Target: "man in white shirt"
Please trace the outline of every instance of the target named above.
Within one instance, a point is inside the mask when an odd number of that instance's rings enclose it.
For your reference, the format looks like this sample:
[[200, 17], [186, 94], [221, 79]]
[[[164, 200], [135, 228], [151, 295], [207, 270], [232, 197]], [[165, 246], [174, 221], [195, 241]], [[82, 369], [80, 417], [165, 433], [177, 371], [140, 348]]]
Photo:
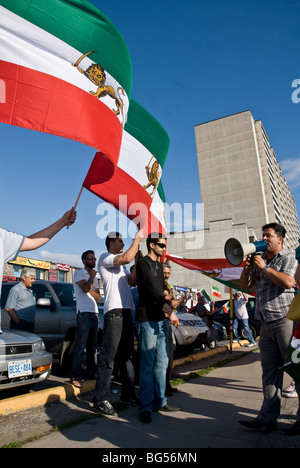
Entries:
[[[1, 296], [1, 291], [4, 263], [15, 259], [20, 251], [34, 250], [44, 245], [65, 226], [69, 226], [75, 222], [76, 218], [76, 210], [73, 208], [68, 211], [56, 222], [40, 231], [29, 236], [25, 236], [14, 233], [1, 228], [0, 229], [0, 298]], [[1, 328], [1, 313], [0, 316], [0, 333], [2, 333]]]
[[234, 342], [239, 342], [238, 331], [238, 326], [240, 321], [250, 342], [248, 347], [252, 347], [256, 345], [256, 343], [254, 339], [248, 321], [249, 317], [246, 305], [248, 301], [247, 297], [243, 292], [243, 296], [238, 292], [233, 295], [234, 299], [234, 313], [233, 332]]
[[116, 412], [108, 400], [111, 386], [111, 375], [113, 370], [115, 357], [118, 349], [122, 384], [121, 401], [137, 403], [138, 401], [134, 391], [134, 367], [132, 361], [134, 331], [132, 317], [132, 312], [135, 308], [131, 292], [129, 286], [136, 286], [136, 272], [134, 267], [131, 273], [124, 266], [138, 257], [138, 249], [143, 236], [142, 229], [136, 235], [130, 248], [123, 254], [124, 244], [122, 237], [119, 233], [109, 233], [106, 239], [107, 252], [100, 256], [98, 264], [98, 270], [103, 284], [105, 297], [104, 310], [104, 322], [103, 339], [100, 351], [97, 372], [97, 380], [94, 399], [94, 408], [105, 416], [117, 416]]
[[81, 258], [84, 265], [83, 269], [75, 271], [73, 281], [76, 298], [77, 317], [76, 320], [76, 333], [73, 357], [73, 366], [71, 382], [76, 387], [81, 388], [82, 370], [82, 357], [84, 349], [86, 349], [87, 367], [87, 373], [90, 378], [94, 378], [96, 371], [95, 357], [97, 348], [98, 328], [98, 308], [97, 303], [100, 299], [99, 281], [96, 277], [97, 273], [94, 269], [96, 264], [96, 258], [93, 250], [87, 250], [82, 254]]

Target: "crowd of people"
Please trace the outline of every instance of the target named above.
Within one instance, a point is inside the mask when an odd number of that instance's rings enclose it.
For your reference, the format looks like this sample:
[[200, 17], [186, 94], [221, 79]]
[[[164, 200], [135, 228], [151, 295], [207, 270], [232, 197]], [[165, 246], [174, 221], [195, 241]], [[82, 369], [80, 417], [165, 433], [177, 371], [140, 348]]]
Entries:
[[[169, 378], [172, 366], [172, 351], [168, 344], [171, 336], [170, 324], [178, 326], [178, 319], [173, 310], [180, 302], [173, 299], [167, 280], [168, 273], [160, 261], [166, 247], [166, 237], [159, 233], [152, 234], [146, 239], [148, 254], [143, 257], [138, 247], [144, 237], [142, 229], [136, 235], [129, 249], [124, 252], [124, 244], [121, 233], [116, 232], [108, 234], [106, 241], [107, 252], [101, 255], [98, 262], [98, 270], [103, 286], [105, 299], [104, 306], [104, 320], [103, 337], [99, 352], [96, 376], [96, 386], [93, 400], [95, 410], [106, 416], [117, 416], [117, 412], [109, 400], [111, 385], [111, 378], [117, 353], [122, 384], [121, 401], [139, 406], [140, 421], [147, 423], [152, 421], [152, 411], [176, 411], [180, 409], [167, 403], [167, 392], [171, 390]], [[97, 303], [94, 295], [99, 293], [99, 286], [93, 283], [96, 271], [94, 269], [96, 260], [93, 254], [88, 258], [84, 252], [83, 257], [84, 268], [74, 277], [75, 292], [86, 296], [93, 304], [89, 311], [77, 300], [78, 325], [81, 320], [81, 314], [89, 314], [97, 319]], [[94, 350], [94, 344], [89, 344], [94, 335], [90, 331], [96, 327], [89, 318], [90, 329], [86, 328], [83, 339], [82, 327], [78, 326], [75, 347], [72, 383], [76, 386], [81, 386], [81, 378], [79, 362], [84, 348]], [[139, 349], [139, 397], [135, 391], [135, 369], [133, 361], [134, 343], [134, 335], [133, 312], [135, 316], [135, 323]], [[135, 305], [131, 288], [137, 286], [138, 299]], [[126, 266], [133, 261], [134, 265], [129, 271]], [[92, 362], [89, 371], [94, 372]]]
[[[138, 406], [140, 420], [144, 423], [151, 423], [152, 413], [158, 411], [172, 412], [181, 411], [178, 407], [169, 405], [167, 397], [175, 391], [170, 385], [173, 357], [172, 326], [179, 327], [179, 319], [174, 311], [180, 304], [181, 299], [175, 298], [168, 282], [170, 275], [170, 265], [161, 263], [166, 247], [166, 236], [161, 233], [152, 233], [146, 238], [147, 254], [143, 256], [139, 248], [145, 234], [140, 229], [126, 252], [121, 233], [110, 233], [106, 239], [107, 251], [100, 256], [96, 270], [96, 258], [93, 250], [87, 250], [82, 255], [83, 268], [74, 273], [74, 285], [77, 307], [77, 324], [72, 376], [73, 386], [80, 387], [82, 379], [82, 353], [86, 348], [88, 376], [97, 378], [93, 402], [95, 410], [106, 416], [118, 416], [109, 400], [112, 373], [117, 352], [122, 384], [121, 400]], [[300, 282], [300, 268], [294, 254], [285, 250], [283, 244], [286, 232], [284, 227], [275, 222], [262, 227], [262, 239], [266, 241], [268, 248], [262, 255], [247, 256], [240, 279], [242, 290], [256, 285], [256, 319], [261, 321], [261, 328], [259, 344], [263, 374], [263, 402], [258, 415], [254, 420], [243, 420], [239, 423], [248, 429], [273, 431], [277, 429], [277, 422], [280, 412], [284, 372], [282, 367], [286, 361], [287, 351], [296, 325], [286, 317]], [[19, 251], [31, 250], [42, 246], [64, 227], [74, 224], [77, 212], [72, 208], [57, 222], [39, 232], [27, 237], [22, 236], [0, 229], [0, 288], [2, 283], [3, 263], [15, 258]], [[11, 327], [34, 331], [34, 299], [29, 292], [33, 274], [30, 270], [22, 272], [22, 282], [12, 289], [5, 307], [11, 318]], [[234, 297], [235, 318], [234, 327], [234, 336], [237, 340], [237, 325], [240, 320], [252, 347], [255, 343], [249, 327], [246, 309], [247, 296], [237, 293]], [[105, 295], [103, 340], [95, 363], [97, 343], [98, 321], [99, 284], [96, 278], [97, 270], [102, 281]], [[204, 318], [211, 329], [211, 341], [217, 343], [218, 337], [213, 333], [212, 318], [216, 311], [213, 303], [208, 307], [200, 297], [194, 313]], [[135, 368], [133, 362], [134, 340], [135, 329], [139, 348], [139, 396], [135, 390]], [[300, 434], [300, 405], [295, 424], [285, 432], [290, 435]], [[18, 304], [18, 297], [27, 305], [22, 313]], [[294, 388], [300, 398], [300, 382], [293, 382]], [[129, 272], [126, 266], [134, 262]], [[136, 286], [136, 297], [131, 293]]]

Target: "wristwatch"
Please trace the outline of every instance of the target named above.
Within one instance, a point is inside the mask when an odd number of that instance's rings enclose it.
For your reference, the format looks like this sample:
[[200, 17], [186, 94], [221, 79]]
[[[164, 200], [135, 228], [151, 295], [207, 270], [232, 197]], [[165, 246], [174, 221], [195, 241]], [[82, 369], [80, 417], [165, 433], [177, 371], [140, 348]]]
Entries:
[[266, 272], [270, 267], [271, 266], [267, 265], [263, 268], [263, 272]]

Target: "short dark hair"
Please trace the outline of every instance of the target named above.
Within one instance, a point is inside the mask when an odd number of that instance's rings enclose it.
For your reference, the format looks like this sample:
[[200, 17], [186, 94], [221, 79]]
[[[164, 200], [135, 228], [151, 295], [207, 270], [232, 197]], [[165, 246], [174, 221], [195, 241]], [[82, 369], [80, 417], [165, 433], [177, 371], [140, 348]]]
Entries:
[[167, 238], [164, 234], [156, 232], [154, 232], [149, 234], [146, 240], [146, 242], [147, 248], [149, 253], [150, 251], [150, 243], [157, 243], [158, 239], [167, 239]]
[[270, 223], [268, 224], [267, 224], [262, 227], [262, 231], [264, 231], [266, 229], [274, 229], [275, 232], [278, 237], [283, 237], [284, 239], [286, 235], [286, 231], [285, 227], [278, 223]]
[[105, 243], [107, 250], [109, 250], [110, 242], [113, 241], [114, 241], [121, 236], [119, 232], [110, 232], [107, 236], [105, 242]]
[[96, 255], [94, 254], [96, 253], [92, 250], [88, 250], [84, 252], [83, 252], [81, 256], [82, 261], [86, 260], [86, 257], [90, 254]]

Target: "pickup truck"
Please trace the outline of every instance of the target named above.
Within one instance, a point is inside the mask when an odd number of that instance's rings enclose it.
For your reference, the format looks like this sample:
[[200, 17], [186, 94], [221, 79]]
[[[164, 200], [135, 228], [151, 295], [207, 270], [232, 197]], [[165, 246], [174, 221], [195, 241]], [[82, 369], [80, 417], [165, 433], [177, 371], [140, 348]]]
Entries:
[[[36, 280], [31, 288], [36, 299], [36, 309], [35, 334], [40, 336], [44, 342], [48, 352], [52, 353], [54, 359], [59, 359], [59, 363], [63, 367], [69, 368], [72, 361], [72, 354], [74, 346], [76, 325], [76, 299], [72, 283], [58, 282], [54, 282], [43, 280]], [[4, 328], [9, 328], [10, 318], [5, 310], [5, 304], [10, 290], [17, 282], [5, 282], [2, 284], [1, 303], [1, 326]], [[101, 343], [103, 324], [103, 307], [99, 306], [99, 343]]]

